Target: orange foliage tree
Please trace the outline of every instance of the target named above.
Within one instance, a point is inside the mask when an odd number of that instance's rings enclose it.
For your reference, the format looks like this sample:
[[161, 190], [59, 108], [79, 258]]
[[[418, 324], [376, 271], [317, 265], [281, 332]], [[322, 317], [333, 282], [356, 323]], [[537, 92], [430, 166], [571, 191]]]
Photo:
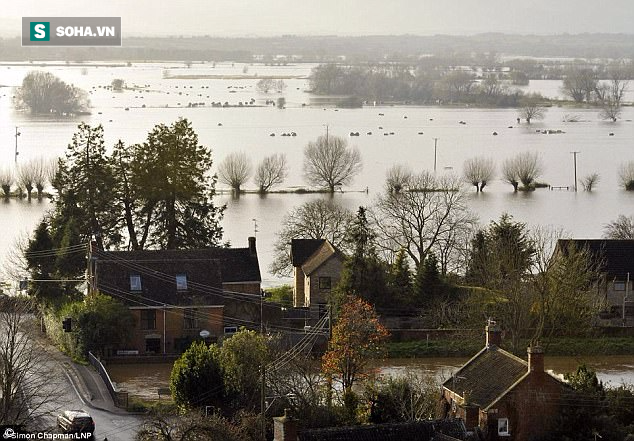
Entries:
[[369, 359], [381, 356], [384, 352], [384, 344], [389, 334], [388, 330], [379, 322], [377, 314], [372, 306], [357, 296], [349, 296], [343, 305], [337, 321], [332, 330], [332, 337], [329, 343], [329, 349], [322, 358], [322, 369], [325, 374], [330, 375], [342, 383], [344, 395], [350, 392], [354, 383], [364, 375], [364, 369]]

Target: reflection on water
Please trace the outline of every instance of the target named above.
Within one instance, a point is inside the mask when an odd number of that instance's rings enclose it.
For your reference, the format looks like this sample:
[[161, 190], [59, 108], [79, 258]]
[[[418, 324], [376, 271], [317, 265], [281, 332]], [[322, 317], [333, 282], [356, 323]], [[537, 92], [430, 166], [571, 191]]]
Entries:
[[[579, 365], [583, 363], [596, 370], [599, 379], [609, 385], [634, 384], [634, 356], [593, 356], [571, 357], [547, 357], [545, 359], [545, 368], [554, 374], [561, 375], [575, 370]], [[165, 364], [140, 364], [108, 365], [107, 368], [111, 378], [120, 388], [134, 395], [149, 399], [158, 399], [158, 388], [164, 388], [169, 387], [169, 379], [172, 367], [171, 363]], [[370, 366], [377, 374], [395, 376], [403, 375], [409, 371], [429, 375], [434, 375], [441, 381], [448, 379], [468, 358], [422, 358], [420, 359], [391, 359], [384, 361], [376, 361]]]

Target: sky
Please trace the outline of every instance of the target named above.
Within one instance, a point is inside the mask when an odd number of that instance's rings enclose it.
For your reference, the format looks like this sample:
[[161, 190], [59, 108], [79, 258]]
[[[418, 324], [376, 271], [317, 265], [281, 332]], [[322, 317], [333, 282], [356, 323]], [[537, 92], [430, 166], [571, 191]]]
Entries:
[[2, 0], [0, 11], [0, 33], [4, 35], [18, 35], [20, 19], [24, 16], [122, 16], [123, 36], [152, 35], [272, 36], [288, 34], [303, 35], [399, 35], [404, 34], [427, 35], [441, 34], [464, 35], [487, 32], [498, 32], [522, 34], [603, 33], [634, 33], [634, 0], [203, 0]]

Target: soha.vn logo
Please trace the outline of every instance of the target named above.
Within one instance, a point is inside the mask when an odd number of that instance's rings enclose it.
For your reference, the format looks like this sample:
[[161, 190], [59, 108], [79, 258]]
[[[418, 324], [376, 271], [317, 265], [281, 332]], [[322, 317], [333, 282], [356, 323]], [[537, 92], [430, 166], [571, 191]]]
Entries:
[[50, 22], [30, 22], [30, 41], [50, 41]]

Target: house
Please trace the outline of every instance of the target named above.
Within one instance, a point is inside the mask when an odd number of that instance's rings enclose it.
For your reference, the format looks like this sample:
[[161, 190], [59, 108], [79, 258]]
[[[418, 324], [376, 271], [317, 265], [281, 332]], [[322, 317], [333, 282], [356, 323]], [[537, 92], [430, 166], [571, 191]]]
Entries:
[[634, 278], [634, 240], [592, 239], [559, 239], [553, 254], [553, 258], [567, 253], [572, 245], [578, 250], [584, 249], [588, 251], [594, 263], [599, 268], [600, 276], [595, 283], [595, 289], [605, 303], [605, 311], [601, 313], [600, 317], [602, 325], [634, 326], [634, 295], [632, 291], [632, 278]]
[[528, 362], [500, 348], [501, 338], [501, 329], [491, 320], [486, 328], [486, 346], [472, 358], [443, 384], [442, 398], [443, 410], [441, 416], [462, 419], [468, 432], [486, 440], [526, 441], [545, 435], [554, 427], [561, 410], [562, 404], [571, 399], [572, 391], [568, 385], [544, 370], [544, 351], [539, 345], [528, 348]]
[[123, 348], [111, 348], [110, 355], [176, 354], [181, 352], [195, 339], [204, 338], [213, 343], [242, 326], [257, 327], [262, 319], [261, 298], [261, 279], [255, 237], [250, 237], [246, 248], [216, 248], [183, 250], [101, 251], [92, 244], [90, 248], [88, 273], [89, 289], [112, 296], [126, 304], [136, 319], [135, 328], [130, 330], [129, 343]]
[[457, 419], [431, 420], [416, 421], [401, 423], [377, 424], [346, 427], [336, 427], [300, 430], [298, 421], [288, 415], [286, 410], [284, 416], [273, 418], [274, 424], [274, 441], [403, 441], [460, 441], [466, 439], [466, 432], [463, 422]]
[[293, 295], [293, 307], [308, 307], [312, 309], [325, 309], [330, 293], [338, 284], [343, 267], [344, 255], [326, 239], [292, 239], [291, 244], [291, 260], [294, 274]]

